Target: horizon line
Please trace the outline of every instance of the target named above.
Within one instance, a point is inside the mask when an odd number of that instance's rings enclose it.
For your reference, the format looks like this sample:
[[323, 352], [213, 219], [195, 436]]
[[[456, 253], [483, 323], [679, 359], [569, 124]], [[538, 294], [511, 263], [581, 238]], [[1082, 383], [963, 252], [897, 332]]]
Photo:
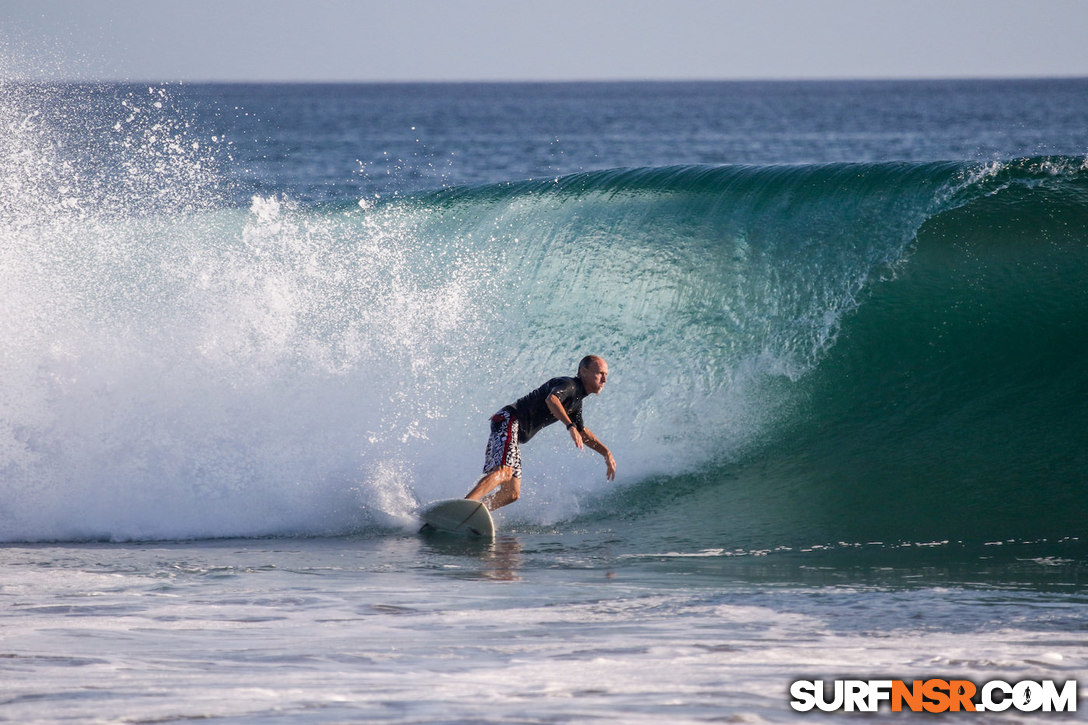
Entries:
[[268, 79], [226, 78], [191, 78], [177, 79], [121, 78], [110, 77], [90, 78], [0, 77], [0, 82], [27, 83], [97, 84], [236, 85], [493, 85], [532, 85], [654, 83], [664, 84], [675, 83], [830, 83], [927, 82], [1087, 80], [1088, 74], [1061, 74], [1049, 75], [1025, 74], [1021, 75], [928, 75], [910, 76], [906, 75], [872, 76], [819, 76], [797, 77], [785, 76], [763, 77], [720, 77], [568, 78], [450, 79], [409, 78], [401, 79], [315, 79], [293, 78]]

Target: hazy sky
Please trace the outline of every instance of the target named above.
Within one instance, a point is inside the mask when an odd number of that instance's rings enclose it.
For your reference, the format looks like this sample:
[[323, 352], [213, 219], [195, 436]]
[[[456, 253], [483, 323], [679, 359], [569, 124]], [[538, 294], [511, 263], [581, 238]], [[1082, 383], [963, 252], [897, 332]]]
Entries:
[[309, 81], [856, 78], [1088, 76], [1088, 0], [539, 0], [173, 0], [0, 0], [0, 77], [113, 80], [204, 80]]

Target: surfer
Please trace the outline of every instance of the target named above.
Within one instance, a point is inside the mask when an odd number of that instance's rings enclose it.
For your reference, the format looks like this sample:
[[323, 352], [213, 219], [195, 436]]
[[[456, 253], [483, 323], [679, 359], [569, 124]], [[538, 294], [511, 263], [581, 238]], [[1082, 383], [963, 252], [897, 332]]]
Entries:
[[607, 381], [608, 367], [604, 359], [594, 354], [581, 360], [575, 377], [557, 377], [497, 412], [491, 419], [491, 432], [485, 455], [484, 475], [466, 496], [469, 500], [483, 501], [492, 511], [515, 501], [520, 497], [521, 471], [520, 444], [527, 442], [541, 429], [557, 421], [565, 425], [576, 448], [588, 447], [605, 458], [607, 480], [615, 480], [616, 464], [610, 451], [584, 424], [582, 418], [582, 401], [588, 394], [599, 394]]

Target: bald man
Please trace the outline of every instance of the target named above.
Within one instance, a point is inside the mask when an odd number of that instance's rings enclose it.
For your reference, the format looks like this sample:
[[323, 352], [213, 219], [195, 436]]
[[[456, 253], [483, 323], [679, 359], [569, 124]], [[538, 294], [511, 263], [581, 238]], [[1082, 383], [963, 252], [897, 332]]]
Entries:
[[615, 480], [616, 464], [610, 451], [584, 424], [582, 418], [582, 400], [590, 394], [599, 394], [607, 381], [608, 367], [604, 359], [594, 354], [581, 360], [575, 377], [557, 377], [497, 412], [491, 419], [491, 432], [485, 456], [484, 474], [465, 498], [483, 502], [492, 511], [516, 501], [520, 497], [521, 471], [520, 444], [525, 443], [544, 427], [559, 421], [566, 427], [576, 449], [587, 447], [605, 457], [607, 480]]

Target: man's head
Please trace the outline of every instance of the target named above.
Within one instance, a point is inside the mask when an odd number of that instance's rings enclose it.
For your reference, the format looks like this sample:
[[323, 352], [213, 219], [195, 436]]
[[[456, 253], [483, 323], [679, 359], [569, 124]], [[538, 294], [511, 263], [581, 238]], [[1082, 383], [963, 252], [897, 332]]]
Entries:
[[599, 394], [607, 381], [608, 367], [604, 359], [595, 355], [590, 355], [582, 359], [578, 368], [578, 376], [581, 380], [587, 392], [591, 394]]

